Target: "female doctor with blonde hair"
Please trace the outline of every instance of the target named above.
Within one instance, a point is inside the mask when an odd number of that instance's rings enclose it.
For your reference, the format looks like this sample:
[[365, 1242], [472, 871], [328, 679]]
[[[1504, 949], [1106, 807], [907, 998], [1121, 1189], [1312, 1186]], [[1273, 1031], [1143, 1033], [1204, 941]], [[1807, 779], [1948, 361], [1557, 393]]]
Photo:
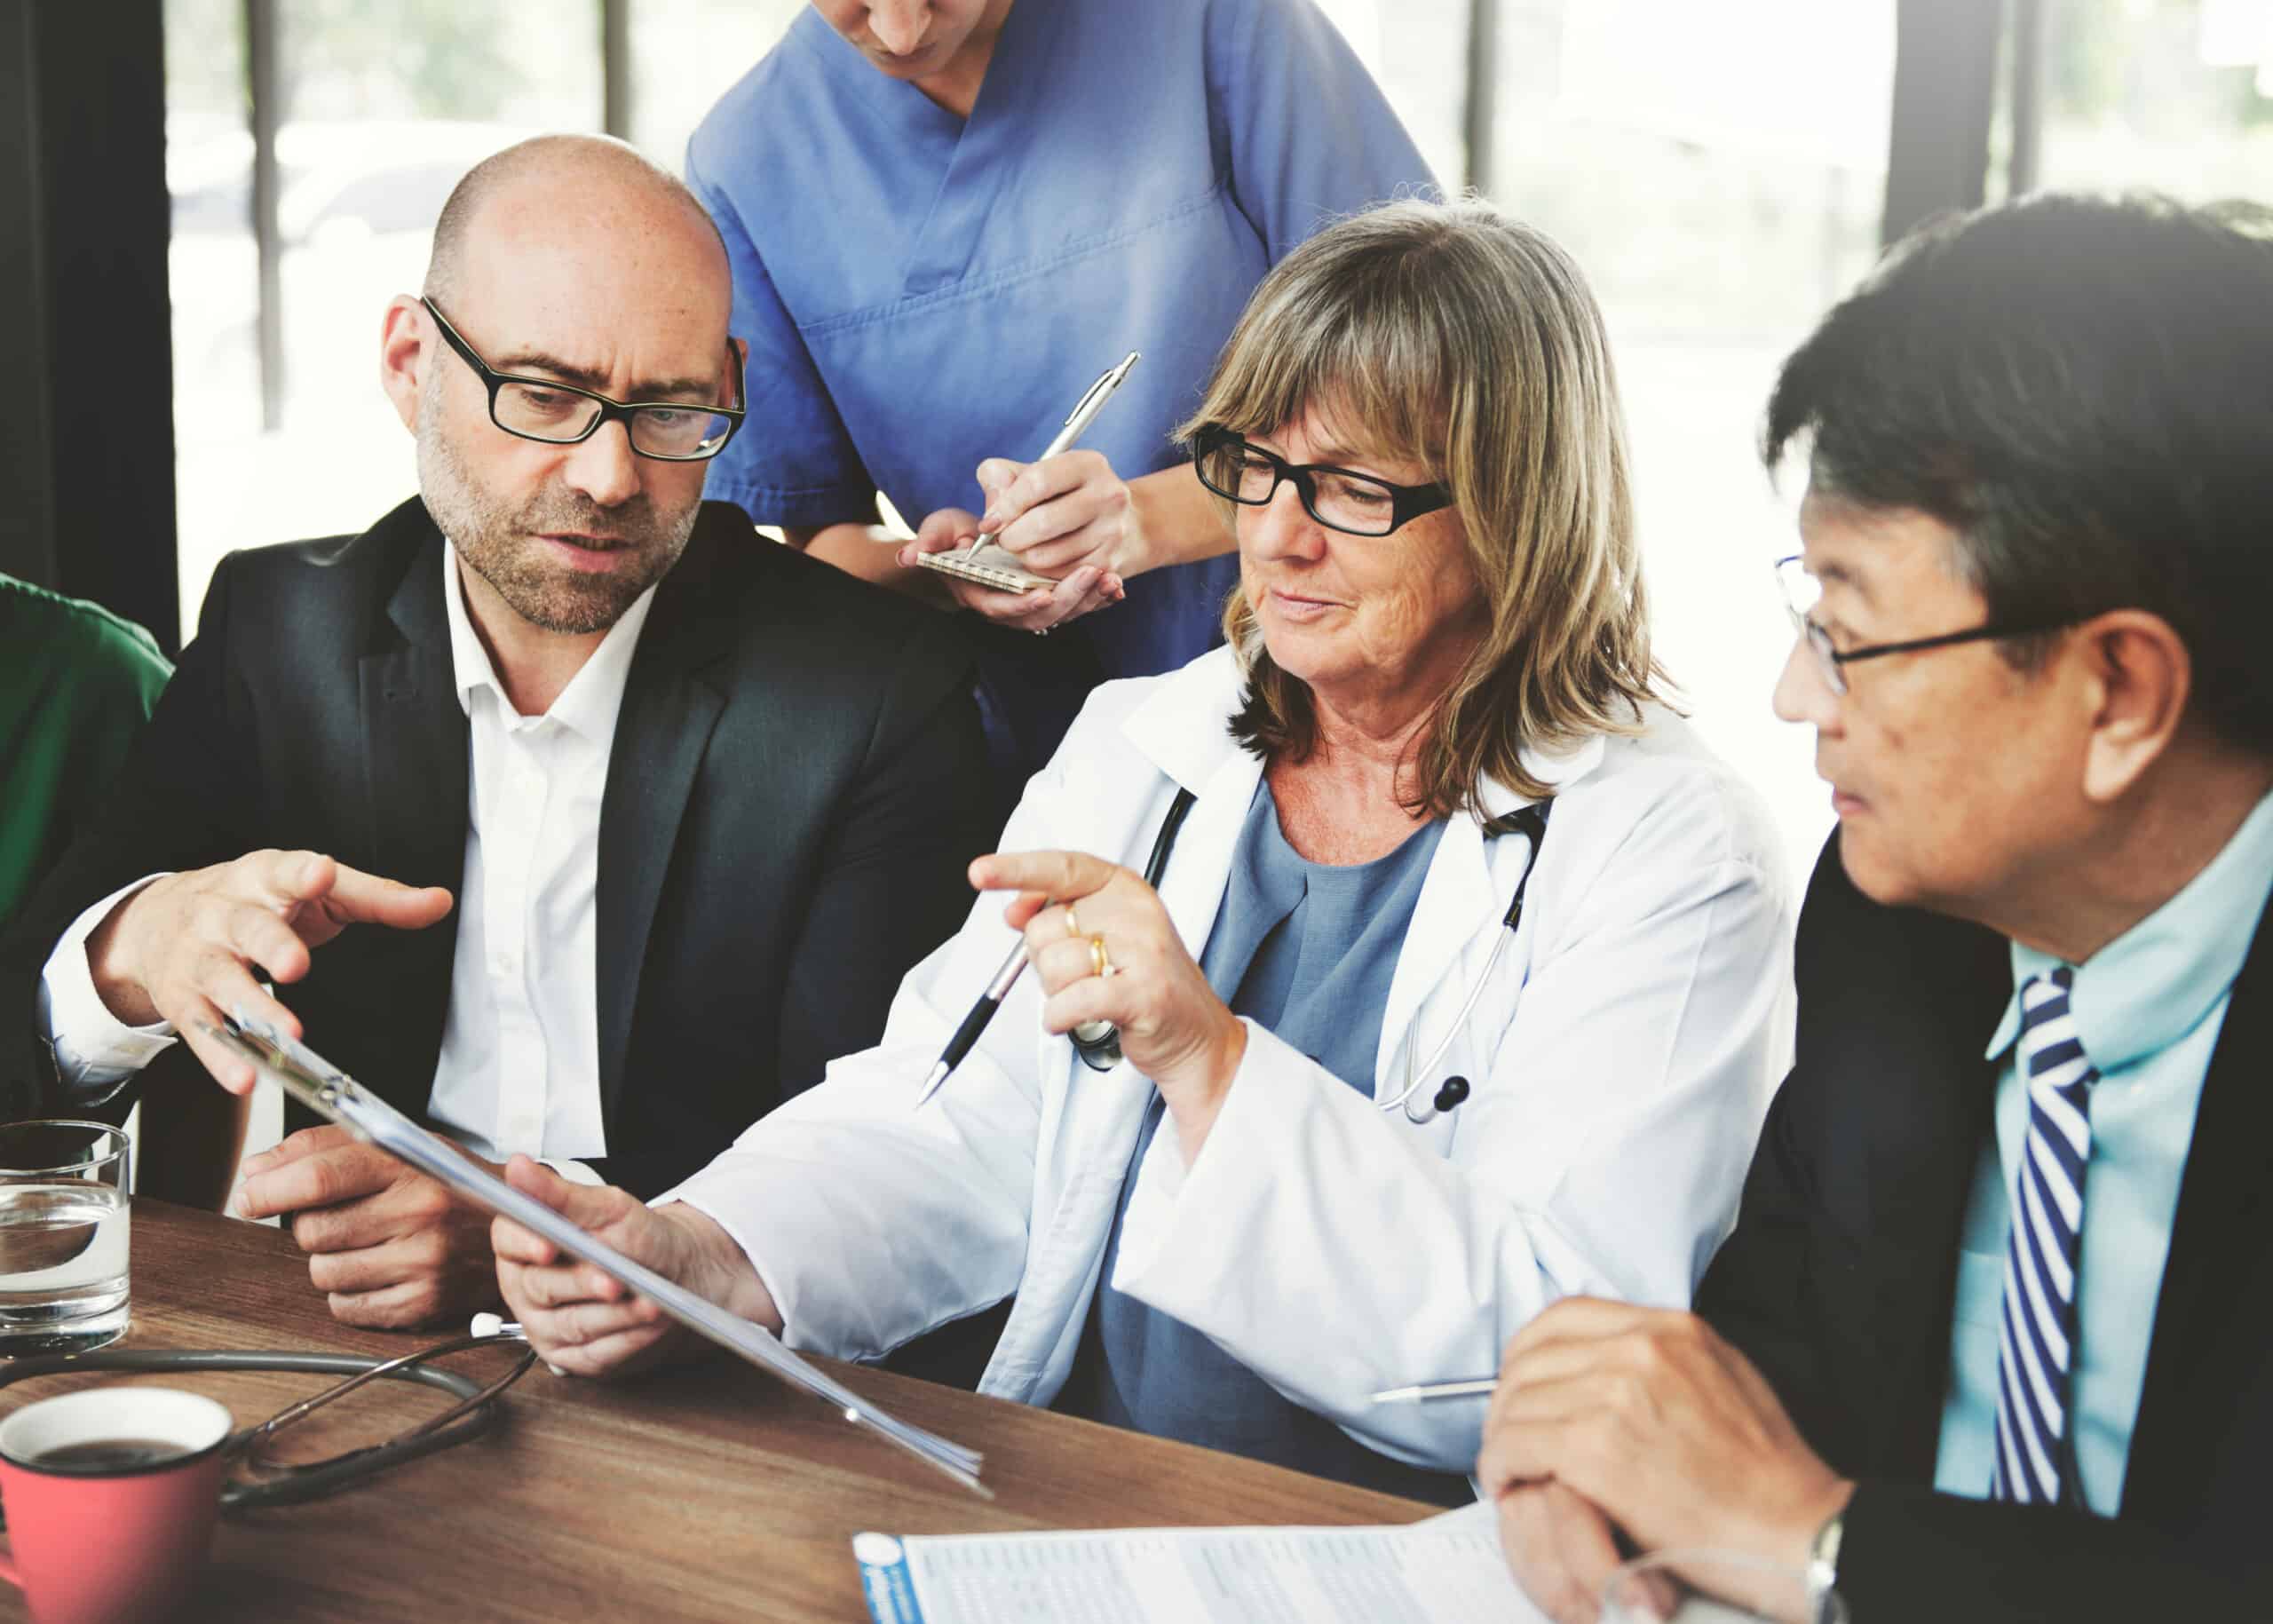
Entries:
[[[1257, 289], [1184, 437], [1237, 526], [1241, 577], [1223, 647], [1174, 673], [1101, 687], [971, 880], [983, 893], [964, 927], [903, 982], [880, 1047], [845, 1058], [653, 1208], [516, 1161], [513, 1181], [668, 1273], [809, 1350], [866, 1359], [1016, 1295], [980, 1390], [1406, 1493], [1463, 1499], [1485, 1406], [1370, 1406], [1374, 1389], [1493, 1367], [1503, 1342], [1552, 1300], [1580, 1292], [1679, 1306], [1733, 1220], [1740, 1181], [1780, 1068], [1791, 920], [1769, 824], [1753, 796], [1657, 699], [1616, 390], [1599, 313], [1571, 260], [1545, 237], [1470, 202], [1396, 204], [1336, 224], [1290, 255]], [[503, 1292], [548, 1361], [593, 1374], [656, 1359], [677, 1343], [653, 1309], [502, 1220], [495, 1234]], [[1012, 940], [1022, 931], [1033, 966], [939, 1094], [915, 1109], [920, 1081]], [[1189, 804], [1152, 886], [1139, 875], [1179, 802]], [[1085, 1057], [1069, 1034], [1104, 1020], [1119, 1034]]]

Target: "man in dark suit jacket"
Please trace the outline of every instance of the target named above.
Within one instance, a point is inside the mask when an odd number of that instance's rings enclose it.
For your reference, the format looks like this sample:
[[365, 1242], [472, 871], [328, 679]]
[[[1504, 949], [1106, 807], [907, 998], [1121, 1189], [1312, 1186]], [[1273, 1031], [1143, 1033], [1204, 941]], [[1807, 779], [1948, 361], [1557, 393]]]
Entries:
[[[11, 1113], [125, 1103], [141, 1062], [178, 1032], [225, 1086], [242, 1091], [250, 1072], [198, 1030], [239, 1002], [285, 1024], [382, 1094], [451, 1132], [479, 1159], [544, 1153], [590, 1177], [653, 1193], [693, 1170], [835, 1057], [871, 1043], [904, 970], [952, 932], [971, 901], [962, 869], [986, 845], [989, 788], [966, 647], [943, 619], [757, 536], [735, 507], [700, 502], [705, 460], [739, 424], [741, 354], [725, 333], [731, 289], [716, 229], [677, 182], [613, 142], [557, 137], [511, 149], [469, 175], [439, 226], [426, 298], [395, 300], [382, 340], [382, 377], [418, 440], [422, 492], [360, 535], [234, 554], [216, 571], [194, 640], [106, 814], [44, 885], [4, 955], [25, 1048], [0, 1077], [48, 1080]], [[361, 1323], [410, 1324], [494, 1298], [486, 1220], [452, 1207], [438, 1186], [327, 1126], [298, 1133], [248, 1168], [235, 1210], [287, 1214], [339, 1317]]]
[[1936, 228], [1897, 255], [1788, 360], [1768, 413], [1770, 458], [1798, 436], [1812, 443], [1802, 557], [1785, 573], [1802, 635], [1777, 691], [1779, 714], [1812, 725], [1841, 827], [1820, 863], [1798, 931], [1798, 1060], [1769, 1117], [1733, 1233], [1701, 1285], [1694, 1315], [1580, 1299], [1556, 1306], [1509, 1344], [1479, 1465], [1519, 1578], [1560, 1619], [1590, 1619], [1621, 1539], [1651, 1549], [1730, 1548], [1836, 1586], [1857, 1624], [1928, 1619], [2074, 1620], [2267, 1616], [2273, 1557], [2261, 1532], [2273, 1419], [2273, 1273], [2264, 1225], [2273, 1195], [2273, 685], [2261, 646], [2272, 617], [2273, 215], [2046, 197]]

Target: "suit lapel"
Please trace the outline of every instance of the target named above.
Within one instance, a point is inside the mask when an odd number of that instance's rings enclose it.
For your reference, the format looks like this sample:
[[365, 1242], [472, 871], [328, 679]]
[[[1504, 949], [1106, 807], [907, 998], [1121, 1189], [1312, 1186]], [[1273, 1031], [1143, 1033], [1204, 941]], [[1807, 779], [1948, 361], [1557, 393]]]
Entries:
[[601, 812], [598, 866], [596, 969], [600, 1079], [604, 1119], [612, 1137], [651, 928], [682, 819], [725, 694], [701, 670], [725, 649], [735, 631], [732, 610], [705, 602], [717, 551], [722, 544], [767, 545], [752, 535], [729, 540], [724, 523], [700, 524], [685, 556], [661, 583], [633, 659], [612, 745]]
[[1771, 1177], [1767, 1213], [1753, 1216], [1750, 1185], [1741, 1224], [1777, 1229], [1777, 1200], [1803, 1202], [1810, 1216], [1804, 1249], [1784, 1259], [1815, 1327], [1807, 1352], [1787, 1368], [1818, 1446], [1847, 1470], [1931, 1482], [1949, 1370], [1956, 1260], [1974, 1171], [1992, 1129], [1996, 1074], [1983, 1052], [2011, 991], [2009, 945], [2001, 935], [1971, 923], [1867, 899], [1848, 878], [1835, 830], [1810, 881], [1795, 946], [1798, 1015], [1796, 1066], [1771, 1111], [1762, 1155], [1794, 1158], [1799, 1182], [1778, 1189]]
[[2226, 1406], [2258, 1381], [2265, 1355], [2261, 1262], [2269, 1204], [2273, 1204], [2273, 1096], [2267, 1085], [2273, 1066], [2273, 928], [2263, 918], [2233, 989], [2205, 1083], [2180, 1192], [2126, 1471], [2122, 1510], [2160, 1524], [2187, 1527], [2215, 1483], [2205, 1465], [2220, 1453]]
[[[418, 525], [425, 535], [410, 544], [408, 561], [358, 668], [368, 816], [367, 860], [376, 874], [415, 886], [440, 885], [457, 895], [462, 886], [468, 815], [469, 776], [467, 722], [456, 699], [441, 574], [444, 543], [416, 501], [382, 522], [382, 527]], [[394, 1079], [398, 1104], [423, 1113], [443, 1028], [458, 914], [455, 907], [447, 918], [416, 936], [416, 1005], [438, 1012], [424, 1055]]]
[[387, 622], [359, 662], [360, 694], [368, 778], [369, 846], [377, 872], [408, 884], [457, 887], [462, 880], [468, 802], [467, 723], [456, 699], [441, 580], [440, 539], [437, 534], [418, 547], [387, 606]]

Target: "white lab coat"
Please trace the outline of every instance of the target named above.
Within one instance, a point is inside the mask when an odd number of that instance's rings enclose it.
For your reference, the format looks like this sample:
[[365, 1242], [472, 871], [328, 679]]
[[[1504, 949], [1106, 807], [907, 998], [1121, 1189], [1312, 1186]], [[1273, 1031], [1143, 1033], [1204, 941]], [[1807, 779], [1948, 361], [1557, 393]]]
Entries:
[[[1158, 1133], [1136, 1177], [1113, 1285], [1205, 1333], [1289, 1398], [1401, 1462], [1465, 1472], [1478, 1448], [1482, 1404], [1369, 1407], [1372, 1390], [1493, 1370], [1504, 1341], [1552, 1300], [1579, 1292], [1682, 1307], [1732, 1220], [1762, 1116], [1788, 1059], [1792, 913], [1770, 823], [1756, 797], [1668, 712], [1653, 709], [1642, 737], [1595, 739], [1564, 758], [1527, 763], [1558, 795], [1519, 928], [1461, 1033], [1416, 1097], [1458, 1072], [1475, 1085], [1467, 1104], [1422, 1127], [1386, 1113], [1265, 1030], [1252, 1027], [1244, 1059], [1198, 1160], [1187, 1169], [1175, 1133]], [[1057, 1395], [1075, 1357], [1151, 1085], [1129, 1064], [1099, 1074], [1041, 1028], [1036, 977], [1023, 976], [980, 1042], [927, 1107], [910, 1109], [920, 1081], [1011, 944], [996, 893], [902, 982], [880, 1047], [842, 1059], [672, 1193], [716, 1217], [753, 1260], [797, 1348], [865, 1359], [1017, 1294], [980, 1391], [1040, 1405]], [[1226, 733], [1240, 685], [1230, 652], [1220, 648], [1174, 674], [1101, 686], [1010, 820], [1002, 850], [1085, 849], [1140, 871], [1177, 787], [1197, 795], [1160, 887], [1163, 901], [1195, 959], [1207, 942], [1261, 764]], [[1487, 841], [1474, 818], [1454, 817], [1436, 848], [1396, 970], [1381, 1029], [1374, 1097], [1401, 1089], [1408, 1043], [1425, 1059], [1477, 982], [1531, 852], [1520, 835]], [[1525, 803], [1494, 786], [1494, 817]]]

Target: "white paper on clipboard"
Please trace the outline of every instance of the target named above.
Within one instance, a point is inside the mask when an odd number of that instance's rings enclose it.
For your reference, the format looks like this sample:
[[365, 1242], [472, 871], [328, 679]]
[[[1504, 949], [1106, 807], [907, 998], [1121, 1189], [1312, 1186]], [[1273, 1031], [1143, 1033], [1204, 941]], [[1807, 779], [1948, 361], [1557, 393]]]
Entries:
[[205, 1028], [218, 1041], [253, 1065], [258, 1075], [306, 1106], [408, 1164], [486, 1210], [503, 1215], [651, 1300], [689, 1328], [790, 1384], [826, 1400], [854, 1424], [864, 1424], [986, 1498], [994, 1496], [979, 1479], [982, 1454], [909, 1424], [872, 1405], [790, 1351], [764, 1328], [721, 1308], [632, 1259], [471, 1162], [444, 1138], [422, 1128], [297, 1041], [239, 1010], [225, 1029]]
[[1501, 1551], [1494, 1505], [1485, 1504], [1406, 1526], [1168, 1528], [903, 1537], [867, 1532], [851, 1541], [872, 1624], [1179, 1624], [1294, 1620], [1308, 1624], [1468, 1624], [1485, 1619], [1508, 1624], [1549, 1624], [1517, 1587]]

